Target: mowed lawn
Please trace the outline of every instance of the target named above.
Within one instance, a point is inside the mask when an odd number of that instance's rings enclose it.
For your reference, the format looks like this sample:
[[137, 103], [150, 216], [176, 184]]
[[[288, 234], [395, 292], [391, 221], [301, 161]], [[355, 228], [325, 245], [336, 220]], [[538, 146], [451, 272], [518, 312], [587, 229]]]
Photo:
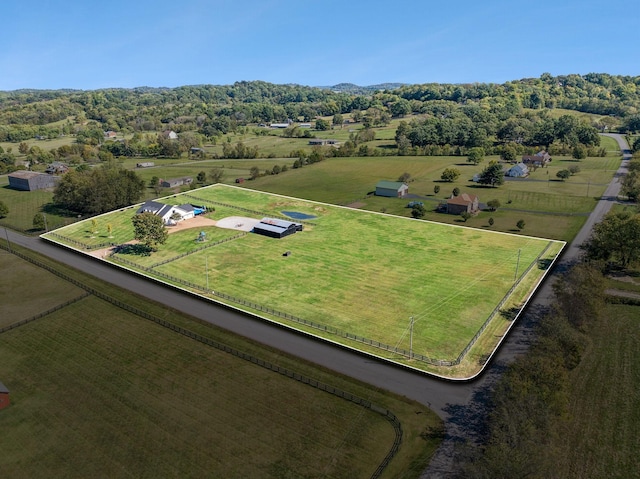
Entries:
[[[520, 275], [533, 265], [532, 273], [540, 278], [544, 272], [535, 261], [547, 247], [551, 248], [545, 259], [554, 259], [562, 244], [542, 239], [482, 231], [354, 210], [221, 185], [190, 191], [194, 198], [179, 196], [166, 199], [172, 203], [193, 202], [197, 204], [210, 202], [217, 210], [208, 217], [216, 219], [234, 215], [258, 217], [273, 215], [281, 216], [283, 211], [296, 211], [317, 216], [303, 231], [279, 240], [253, 234], [214, 246], [157, 267], [156, 271], [194, 283], [205, 289], [208, 279], [210, 290], [299, 317], [304, 320], [407, 350], [411, 348], [410, 317], [414, 317], [413, 352], [441, 360], [455, 360], [513, 284], [516, 274]], [[145, 266], [195, 247], [195, 232], [176, 236], [149, 257], [121, 256]], [[61, 229], [60, 234], [70, 236], [68, 229]], [[217, 201], [239, 209], [216, 205]], [[358, 343], [348, 342], [351, 347], [358, 347]], [[241, 207], [256, 213], [242, 212]], [[334, 335], [331, 339], [345, 342]]]

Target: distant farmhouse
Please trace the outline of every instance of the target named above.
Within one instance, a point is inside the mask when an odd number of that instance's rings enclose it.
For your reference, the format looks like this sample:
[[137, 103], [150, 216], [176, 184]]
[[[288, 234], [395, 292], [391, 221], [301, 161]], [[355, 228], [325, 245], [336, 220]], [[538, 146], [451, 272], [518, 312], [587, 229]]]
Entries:
[[505, 171], [505, 176], [509, 177], [518, 178], [526, 177], [529, 173], [529, 169], [527, 165], [521, 162], [511, 167]]
[[309, 145], [316, 146], [339, 145], [339, 141], [334, 139], [310, 139], [308, 143]]
[[269, 218], [263, 218], [260, 222], [255, 225], [253, 229], [254, 233], [274, 238], [282, 238], [303, 230], [303, 225], [301, 224], [279, 219]]
[[33, 191], [55, 187], [60, 180], [60, 176], [54, 176], [49, 174], [22, 170], [8, 174], [9, 182], [9, 187], [19, 190], [26, 191]]
[[290, 123], [286, 122], [288, 123], [272, 123], [268, 126], [271, 128], [278, 129], [285, 129], [289, 127], [290, 125]]
[[155, 163], [153, 162], [141, 162], [136, 164], [136, 168], [146, 168], [155, 166]]
[[399, 197], [401, 198], [406, 196], [408, 192], [408, 186], [406, 183], [400, 182], [381, 180], [376, 185], [375, 194], [376, 196], [393, 197]]
[[163, 137], [172, 140], [177, 140], [178, 138], [178, 134], [172, 130], [164, 130], [162, 134]]
[[45, 172], [49, 174], [62, 174], [66, 173], [69, 169], [67, 165], [61, 162], [55, 161], [50, 164], [46, 168]]
[[194, 181], [192, 177], [183, 177], [177, 178], [167, 180], [161, 179], [159, 182], [161, 187], [171, 188], [190, 184]]
[[446, 212], [450, 214], [454, 214], [458, 215], [464, 212], [474, 214], [479, 211], [479, 201], [477, 196], [465, 193], [463, 193], [457, 196], [454, 196], [448, 199], [446, 205]]
[[522, 163], [536, 167], [543, 167], [553, 160], [547, 151], [542, 150], [534, 155], [522, 155]]
[[117, 135], [115, 131], [111, 131], [105, 131], [104, 134], [104, 138], [107, 139], [112, 139], [116, 138]]
[[206, 211], [204, 207], [194, 206], [190, 204], [186, 204], [175, 206], [153, 201], [146, 201], [136, 212], [136, 214], [151, 213], [162, 218], [164, 224], [169, 226], [174, 225], [181, 221], [193, 218], [196, 215], [204, 213]]

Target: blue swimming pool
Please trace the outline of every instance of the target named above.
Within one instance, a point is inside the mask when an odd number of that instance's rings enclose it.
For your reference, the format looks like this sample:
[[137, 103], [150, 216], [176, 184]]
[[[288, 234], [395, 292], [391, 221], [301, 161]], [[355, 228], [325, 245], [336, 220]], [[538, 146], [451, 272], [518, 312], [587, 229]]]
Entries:
[[294, 219], [303, 220], [314, 219], [318, 217], [311, 215], [299, 212], [291, 211], [282, 211], [282, 214]]

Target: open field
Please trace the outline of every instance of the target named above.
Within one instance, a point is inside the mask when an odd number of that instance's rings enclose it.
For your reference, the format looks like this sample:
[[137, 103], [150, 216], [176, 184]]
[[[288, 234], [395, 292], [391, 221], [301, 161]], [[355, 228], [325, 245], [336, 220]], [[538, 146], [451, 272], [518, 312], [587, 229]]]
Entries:
[[7, 175], [0, 175], [0, 201], [4, 202], [9, 209], [8, 217], [0, 218], [0, 226], [5, 226], [20, 231], [30, 231], [33, 227], [33, 218], [36, 213], [41, 212], [46, 212], [46, 218], [49, 229], [53, 229], [77, 221], [77, 217], [72, 217], [66, 216], [50, 206], [53, 195], [53, 191], [39, 190], [30, 192], [15, 190], [9, 187], [9, 181]]
[[[562, 248], [563, 243], [529, 237], [496, 233], [370, 213], [221, 185], [217, 185], [164, 199], [170, 204], [189, 202], [214, 206], [216, 211], [206, 216], [216, 221], [229, 216], [282, 216], [282, 211], [294, 211], [318, 216], [301, 232], [280, 240], [249, 234], [216, 245], [216, 240], [232, 236], [233, 230], [206, 230], [212, 246], [202, 250], [195, 239], [200, 228], [170, 235], [170, 241], [150, 256], [139, 256], [126, 251], [113, 256], [116, 262], [123, 260], [134, 269], [148, 268], [146, 274], [177, 278], [190, 284], [189, 289], [298, 329], [417, 368], [427, 370], [441, 361], [454, 362], [514, 284], [514, 279], [527, 272], [512, 297], [518, 299], [504, 307], [520, 307]], [[97, 239], [88, 237], [89, 222], [85, 221], [57, 231], [45, 238], [79, 247], [65, 238], [89, 245]], [[99, 224], [111, 222], [119, 243], [132, 233], [130, 218], [134, 209], [96, 218]], [[409, 360], [405, 354], [411, 350], [434, 361]], [[377, 349], [362, 340], [382, 343], [396, 352]], [[243, 303], [250, 302], [260, 306], [261, 312]], [[410, 317], [414, 319], [413, 335], [410, 330]], [[283, 257], [284, 250], [291, 251], [291, 256]], [[349, 335], [364, 338], [355, 341]]]
[[549, 446], [549, 451], [558, 450], [554, 468], [557, 477], [606, 478], [625, 478], [636, 477], [640, 468], [640, 436], [636, 433], [640, 428], [640, 391], [637, 386], [640, 380], [640, 306], [609, 305], [592, 331], [588, 333], [592, 340], [578, 367], [570, 373], [570, 416], [560, 425]]
[[[395, 436], [393, 427], [380, 414], [194, 340], [117, 307], [92, 295], [52, 314], [2, 334], [0, 353], [0, 378], [10, 390], [12, 405], [0, 414], [1, 439], [0, 469], [9, 477], [258, 477], [369, 477], [391, 448]], [[437, 440], [420, 434], [440, 428], [438, 418], [422, 406], [247, 341], [79, 273], [41, 258], [87, 286], [186, 329], [264, 360], [344, 390], [391, 410], [401, 420], [404, 437], [399, 452], [382, 477], [417, 477], [437, 446]], [[0, 256], [2, 270], [23, 261], [13, 278], [18, 285], [32, 284], [43, 276], [42, 269], [5, 253]], [[1, 303], [19, 307], [19, 297], [0, 290]], [[50, 285], [61, 294], [71, 286], [57, 277]]]

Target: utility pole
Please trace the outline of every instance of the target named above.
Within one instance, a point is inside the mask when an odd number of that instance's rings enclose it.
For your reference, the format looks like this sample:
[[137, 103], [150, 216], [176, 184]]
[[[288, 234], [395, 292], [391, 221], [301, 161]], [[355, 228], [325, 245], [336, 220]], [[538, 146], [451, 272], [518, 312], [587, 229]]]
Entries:
[[590, 177], [588, 180], [587, 191], [586, 195], [588, 198], [589, 194], [590, 182]]
[[46, 234], [48, 231], [46, 216], [46, 213], [42, 213], [44, 221], [45, 231]]
[[519, 249], [518, 252], [516, 267], [514, 277], [514, 283], [517, 279], [520, 257], [521, 253], [521, 249]]
[[410, 353], [409, 358], [410, 360], [413, 359], [413, 332], [414, 320], [414, 316], [411, 316], [410, 319]]

